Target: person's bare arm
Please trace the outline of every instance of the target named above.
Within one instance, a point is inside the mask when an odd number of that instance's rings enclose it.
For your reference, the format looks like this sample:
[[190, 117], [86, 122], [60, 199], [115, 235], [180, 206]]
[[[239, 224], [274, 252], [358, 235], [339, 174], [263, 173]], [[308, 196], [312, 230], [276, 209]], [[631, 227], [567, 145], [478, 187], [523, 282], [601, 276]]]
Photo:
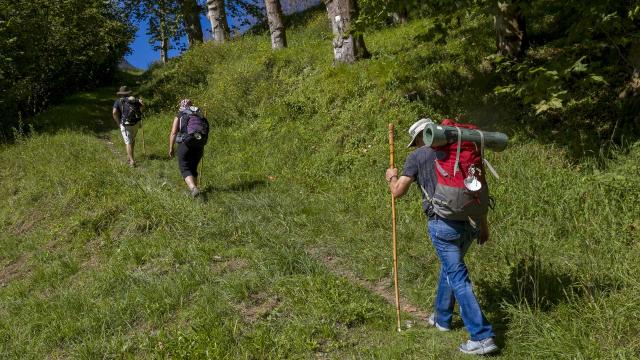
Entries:
[[117, 125], [119, 126], [120, 124], [120, 116], [119, 112], [117, 108], [113, 108], [112, 111], [112, 117], [116, 124]]
[[174, 147], [176, 138], [178, 131], [179, 118], [175, 116], [172, 126], [171, 131], [169, 137], [169, 158], [172, 158], [174, 155]]
[[404, 195], [408, 190], [410, 186], [413, 181], [413, 178], [406, 176], [402, 176], [398, 177], [397, 172], [398, 174], [397, 168], [389, 168], [386, 172], [386, 178], [389, 183], [389, 188], [394, 197], [398, 198]]

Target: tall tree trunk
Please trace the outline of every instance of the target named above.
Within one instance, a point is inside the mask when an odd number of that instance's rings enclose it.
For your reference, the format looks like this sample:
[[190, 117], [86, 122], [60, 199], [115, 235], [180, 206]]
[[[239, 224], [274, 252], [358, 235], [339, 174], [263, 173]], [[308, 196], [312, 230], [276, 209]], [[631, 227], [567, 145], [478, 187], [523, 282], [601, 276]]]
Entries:
[[180, 0], [181, 8], [184, 21], [184, 25], [190, 47], [197, 42], [203, 42], [203, 35], [202, 28], [200, 22], [200, 7], [197, 2], [197, 0]]
[[364, 40], [362, 35], [354, 35], [350, 33], [351, 21], [357, 19], [358, 11], [356, 0], [324, 0], [327, 10], [328, 16], [331, 22], [334, 35], [333, 45], [334, 51], [334, 62], [351, 63], [363, 58], [368, 58], [370, 55], [365, 45]]
[[159, 26], [160, 34], [160, 40], [161, 44], [160, 49], [161, 60], [162, 64], [166, 64], [168, 59], [168, 38], [167, 23], [166, 19], [167, 13], [165, 4], [164, 0], [160, 0], [160, 22]]
[[161, 50], [160, 48], [161, 54], [161, 58], [162, 64], [166, 64], [168, 59], [168, 40], [165, 33], [163, 32], [161, 40]]
[[498, 1], [498, 6], [497, 13], [494, 19], [496, 34], [496, 44], [498, 53], [505, 56], [516, 57], [522, 55], [529, 45], [527, 36], [525, 19], [518, 4], [513, 2], [504, 2]]
[[286, 32], [283, 17], [282, 9], [281, 5], [280, 0], [265, 0], [265, 5], [267, 12], [268, 21], [271, 37], [272, 49], [279, 49], [287, 47]]
[[228, 40], [230, 32], [226, 16], [224, 0], [207, 0], [208, 15], [211, 25], [213, 39], [215, 42], [222, 43]]

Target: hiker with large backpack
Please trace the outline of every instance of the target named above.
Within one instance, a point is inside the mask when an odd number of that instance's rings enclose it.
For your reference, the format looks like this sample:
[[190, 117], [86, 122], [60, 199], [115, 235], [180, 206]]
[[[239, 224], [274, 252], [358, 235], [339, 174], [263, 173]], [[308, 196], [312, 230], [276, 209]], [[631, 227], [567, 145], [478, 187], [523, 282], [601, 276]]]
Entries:
[[[497, 350], [492, 327], [483, 314], [472, 288], [470, 277], [463, 259], [474, 239], [481, 245], [490, 239], [486, 215], [489, 205], [488, 190], [484, 175], [484, 165], [482, 157], [482, 147], [471, 141], [456, 141], [437, 147], [424, 146], [423, 131], [434, 122], [429, 119], [421, 119], [413, 124], [409, 130], [411, 141], [408, 146], [417, 148], [406, 159], [402, 174], [398, 177], [398, 170], [393, 167], [387, 168], [386, 175], [390, 190], [395, 197], [402, 197], [408, 190], [412, 182], [416, 182], [422, 195], [422, 207], [427, 217], [429, 235], [441, 265], [436, 295], [434, 312], [426, 319], [429, 324], [441, 331], [450, 331], [454, 307], [457, 300], [463, 322], [470, 335], [470, 340], [460, 345], [459, 350], [469, 354], [487, 354]], [[459, 124], [446, 120], [441, 125], [455, 126], [460, 134], [460, 128], [476, 128], [472, 125]]]
[[118, 99], [115, 100], [112, 111], [112, 117], [120, 129], [125, 144], [128, 162], [131, 167], [135, 166], [134, 150], [135, 144], [135, 140], [137, 133], [141, 126], [143, 101], [132, 96], [131, 95], [132, 93], [127, 86], [122, 86], [117, 93]]
[[169, 139], [169, 156], [171, 159], [174, 155], [175, 142], [179, 143], [177, 151], [177, 156], [180, 173], [188, 186], [192, 197], [197, 197], [200, 193], [198, 186], [198, 166], [204, 154], [204, 147], [208, 141], [209, 129], [209, 124], [206, 118], [204, 117], [199, 108], [195, 107], [189, 99], [182, 99], [179, 105], [179, 111], [175, 118], [174, 118]]

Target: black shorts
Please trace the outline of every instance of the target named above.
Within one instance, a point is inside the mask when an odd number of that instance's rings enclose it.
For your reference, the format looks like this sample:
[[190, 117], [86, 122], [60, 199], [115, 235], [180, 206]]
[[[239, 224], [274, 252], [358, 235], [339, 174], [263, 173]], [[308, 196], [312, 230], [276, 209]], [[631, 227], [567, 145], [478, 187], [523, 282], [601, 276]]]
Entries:
[[180, 142], [177, 152], [177, 156], [179, 168], [181, 174], [184, 179], [189, 176], [198, 177], [198, 166], [203, 156], [204, 148], [202, 147], [193, 147], [189, 148], [186, 144]]

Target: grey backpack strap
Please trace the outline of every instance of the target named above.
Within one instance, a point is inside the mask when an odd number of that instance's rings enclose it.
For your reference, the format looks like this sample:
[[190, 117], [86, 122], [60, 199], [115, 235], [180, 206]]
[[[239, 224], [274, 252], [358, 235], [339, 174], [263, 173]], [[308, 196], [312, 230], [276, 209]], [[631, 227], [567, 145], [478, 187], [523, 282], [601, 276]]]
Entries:
[[425, 188], [420, 184], [419, 185], [425, 197], [427, 202], [431, 203], [432, 201], [431, 197], [428, 194]]
[[480, 228], [480, 226], [479, 221], [475, 220], [472, 217], [468, 216], [467, 219], [469, 223], [475, 230], [479, 230]]
[[494, 168], [486, 158], [484, 158], [484, 153], [485, 141], [483, 132], [480, 130], [475, 130], [479, 133], [481, 141], [481, 145], [480, 149], [481, 155], [481, 160], [487, 167], [494, 177], [499, 180], [499, 176]]
[[456, 174], [458, 170], [459, 172], [459, 163], [461, 150], [462, 140], [462, 133], [460, 128], [456, 126], [457, 131], [458, 135], [457, 149], [456, 154], [456, 158], [454, 166], [454, 177]]
[[446, 171], [439, 163], [436, 158], [436, 160], [434, 160], [436, 169], [438, 170], [443, 177], [449, 177], [449, 175]]
[[483, 159], [484, 164], [488, 165], [487, 166], [487, 167], [494, 177], [499, 180], [500, 178], [498, 175], [498, 174], [494, 168], [487, 159]]
[[446, 202], [438, 199], [436, 199], [430, 196], [429, 195], [426, 190], [422, 185], [419, 185], [423, 194], [424, 194], [425, 198], [426, 199], [422, 201], [425, 202], [429, 203], [427, 204], [436, 205], [440, 205], [440, 206], [448, 204]]

